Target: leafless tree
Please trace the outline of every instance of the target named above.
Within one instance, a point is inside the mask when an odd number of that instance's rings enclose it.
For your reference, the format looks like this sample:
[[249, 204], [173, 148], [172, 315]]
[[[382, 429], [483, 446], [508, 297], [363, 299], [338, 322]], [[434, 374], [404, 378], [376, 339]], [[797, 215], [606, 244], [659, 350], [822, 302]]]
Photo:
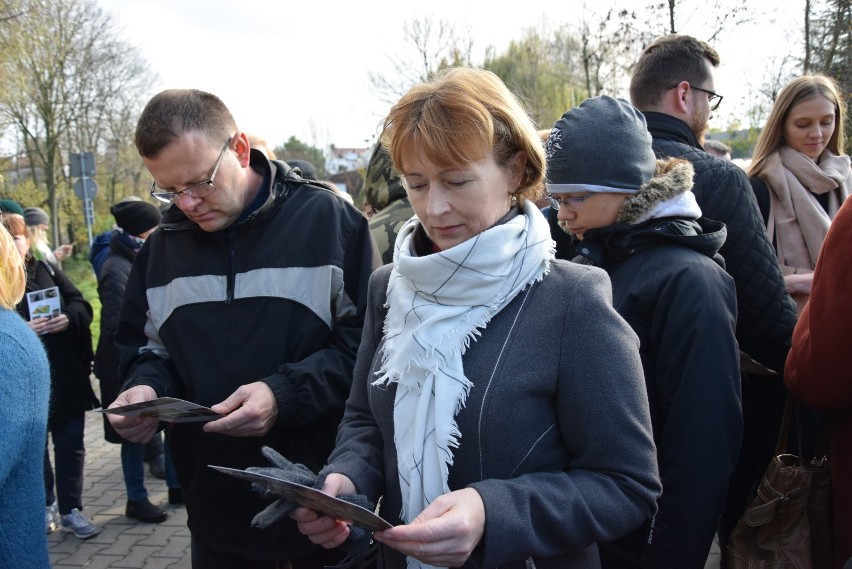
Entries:
[[581, 25], [578, 34], [582, 43], [581, 62], [585, 79], [585, 85], [589, 96], [617, 93], [623, 86], [629, 76], [629, 71], [645, 44], [649, 42], [654, 33], [640, 22], [636, 11], [622, 8], [610, 8], [601, 16], [587, 6], [584, 1]]
[[[852, 101], [848, 96], [852, 90], [852, 0], [807, 0], [803, 29], [806, 48], [801, 70], [804, 74], [821, 73], [829, 76], [836, 80], [847, 103], [847, 111]], [[852, 129], [847, 128], [847, 145], [852, 144]]]
[[8, 22], [13, 21], [23, 16], [24, 10], [21, 2], [17, 0], [0, 0], [0, 25], [5, 24]]
[[431, 79], [439, 69], [455, 66], [471, 66], [472, 58], [473, 40], [469, 30], [457, 28], [446, 20], [425, 16], [405, 21], [400, 28], [405, 40], [406, 49], [402, 53], [389, 54], [390, 72], [369, 72], [368, 79], [379, 99], [393, 105], [412, 85]]
[[841, 83], [847, 82], [850, 69], [850, 58], [852, 58], [852, 0], [827, 0], [823, 2], [813, 2], [809, 0], [806, 4], [804, 23], [804, 35], [807, 46], [802, 66], [803, 74], [815, 71], [833, 75]]
[[117, 125], [116, 121], [134, 121], [133, 110], [139, 103], [135, 96], [144, 92], [154, 80], [146, 65], [134, 49], [118, 39], [113, 20], [98, 8], [94, 0], [25, 0], [23, 15], [10, 26], [0, 27], [0, 50], [17, 50], [18, 57], [4, 60], [0, 93], [0, 112], [19, 132], [35, 175], [37, 167], [42, 169], [42, 178], [47, 196], [47, 205], [51, 211], [54, 242], [59, 242], [59, 222], [60, 182], [63, 178], [62, 157], [69, 151], [105, 151], [108, 145], [117, 146], [116, 135], [127, 136], [127, 125]]
[[701, 0], [667, 0], [663, 3], [648, 5], [646, 13], [650, 16], [648, 22], [660, 21], [658, 15], [661, 10], [665, 10], [669, 27], [663, 32], [671, 34], [684, 32], [682, 30], [704, 28], [700, 38], [711, 44], [736, 26], [752, 21], [754, 17], [754, 10], [750, 9], [747, 3], [736, 0], [715, 0], [711, 3]]

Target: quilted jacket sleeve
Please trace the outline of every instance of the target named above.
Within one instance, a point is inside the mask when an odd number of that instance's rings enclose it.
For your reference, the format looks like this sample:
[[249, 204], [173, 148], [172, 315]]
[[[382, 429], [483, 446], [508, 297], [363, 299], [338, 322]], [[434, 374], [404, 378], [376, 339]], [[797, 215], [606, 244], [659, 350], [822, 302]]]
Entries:
[[694, 192], [705, 217], [725, 223], [728, 232], [727, 239], [719, 251], [725, 260], [727, 271], [735, 281], [738, 308], [737, 337], [741, 350], [771, 369], [782, 372], [796, 318], [795, 305], [785, 289], [783, 278], [774, 250], [766, 235], [765, 227], [747, 176], [743, 170], [731, 163], [711, 156], [697, 149], [687, 156], [695, 164], [696, 175]]

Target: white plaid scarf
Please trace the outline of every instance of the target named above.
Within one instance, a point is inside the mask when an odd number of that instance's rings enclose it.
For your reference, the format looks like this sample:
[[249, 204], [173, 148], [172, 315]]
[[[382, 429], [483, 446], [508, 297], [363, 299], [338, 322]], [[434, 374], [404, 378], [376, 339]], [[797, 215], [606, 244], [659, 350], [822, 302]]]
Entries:
[[[395, 241], [394, 266], [388, 285], [382, 364], [373, 385], [397, 383], [394, 413], [395, 440], [403, 507], [400, 517], [408, 524], [437, 497], [448, 492], [448, 470], [453, 461], [451, 447], [458, 447], [461, 435], [454, 418], [464, 405], [471, 383], [466, 377], [462, 365], [462, 356], [470, 344], [493, 317], [526, 287], [543, 278], [549, 269], [555, 249], [546, 220], [532, 202], [526, 201], [521, 213], [507, 222], [493, 227], [447, 250], [419, 257], [412, 253], [412, 238], [419, 221], [415, 217], [402, 228]], [[419, 562], [409, 558], [409, 567]]]

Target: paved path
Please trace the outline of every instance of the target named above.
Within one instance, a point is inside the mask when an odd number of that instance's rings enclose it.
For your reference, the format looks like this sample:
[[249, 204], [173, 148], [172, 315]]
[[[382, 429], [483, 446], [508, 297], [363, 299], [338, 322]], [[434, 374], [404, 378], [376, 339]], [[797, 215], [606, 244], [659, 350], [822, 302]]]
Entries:
[[[124, 516], [126, 497], [120, 463], [120, 446], [105, 442], [100, 414], [88, 413], [86, 419], [85, 439], [86, 455], [83, 500], [84, 510], [103, 531], [89, 540], [80, 540], [70, 533], [58, 530], [48, 536], [51, 564], [54, 569], [84, 568], [89, 569], [121, 568], [126, 569], [191, 569], [189, 549], [190, 539], [186, 525], [186, 513], [184, 507], [168, 505], [166, 482], [150, 476], [147, 466], [145, 483], [152, 502], [161, 506], [168, 512], [169, 518], [161, 524], [140, 523]], [[719, 548], [714, 544], [704, 569], [719, 569]]]
[[184, 507], [168, 505], [166, 482], [150, 476], [147, 466], [145, 483], [149, 493], [149, 499], [166, 510], [170, 516], [165, 522], [158, 524], [141, 523], [124, 516], [126, 496], [120, 462], [120, 445], [104, 442], [101, 415], [87, 412], [85, 436], [86, 455], [83, 494], [83, 510], [103, 531], [88, 540], [80, 540], [71, 533], [58, 530], [48, 536], [51, 564], [54, 569], [84, 568], [89, 569], [119, 568], [130, 569], [190, 569], [189, 532], [186, 527], [186, 513]]

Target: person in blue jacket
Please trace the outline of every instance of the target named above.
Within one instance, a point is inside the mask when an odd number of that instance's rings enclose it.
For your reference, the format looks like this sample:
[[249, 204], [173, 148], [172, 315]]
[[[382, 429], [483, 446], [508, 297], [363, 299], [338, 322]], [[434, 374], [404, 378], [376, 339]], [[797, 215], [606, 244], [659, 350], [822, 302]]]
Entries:
[[[42, 474], [50, 389], [50, 370], [44, 347], [37, 336], [20, 317], [15, 308], [25, 293], [26, 274], [21, 255], [4, 223], [0, 223], [0, 363], [0, 399], [3, 403], [3, 411], [0, 415], [0, 511], [5, 512], [0, 518], [0, 566], [34, 569], [49, 569], [50, 565], [44, 526], [45, 487]], [[25, 251], [28, 246], [26, 236], [18, 234], [17, 239]], [[0, 219], [15, 214], [0, 212]]]

